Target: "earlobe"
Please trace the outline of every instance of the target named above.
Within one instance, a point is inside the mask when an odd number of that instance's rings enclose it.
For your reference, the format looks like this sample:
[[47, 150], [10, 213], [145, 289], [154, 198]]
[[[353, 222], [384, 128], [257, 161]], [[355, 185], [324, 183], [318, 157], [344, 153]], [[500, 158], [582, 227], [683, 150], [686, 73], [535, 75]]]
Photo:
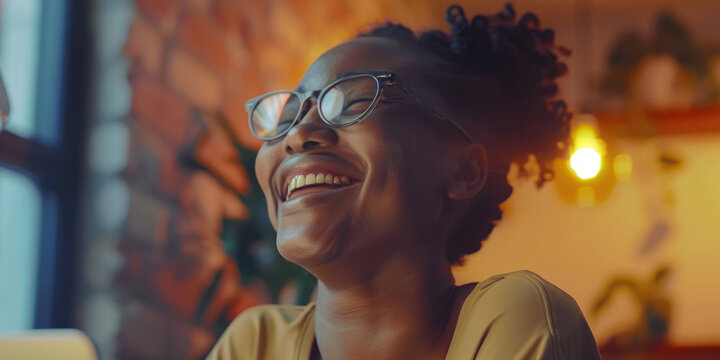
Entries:
[[487, 178], [488, 166], [487, 154], [484, 148], [481, 144], [474, 143], [458, 151], [455, 158], [454, 172], [448, 185], [447, 191], [448, 197], [454, 200], [461, 200], [473, 197], [483, 189]]

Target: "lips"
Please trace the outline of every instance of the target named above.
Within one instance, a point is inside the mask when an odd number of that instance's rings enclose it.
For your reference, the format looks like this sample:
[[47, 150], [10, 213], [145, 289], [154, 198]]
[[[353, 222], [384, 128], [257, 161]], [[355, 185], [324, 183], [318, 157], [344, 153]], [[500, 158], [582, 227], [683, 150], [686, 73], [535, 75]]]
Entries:
[[317, 174], [309, 173], [311, 174], [301, 174], [293, 177], [288, 186], [286, 200], [290, 198], [294, 192], [311, 187], [315, 187], [338, 188], [347, 186], [352, 184], [356, 181], [351, 179], [347, 176], [320, 172]]
[[305, 192], [307, 188], [317, 188], [313, 191], [320, 191], [320, 187], [330, 190], [348, 186], [359, 182], [361, 177], [358, 170], [343, 159], [333, 154], [315, 154], [313, 155], [305, 155], [289, 159], [281, 165], [277, 172], [278, 193], [281, 200], [286, 201], [295, 193]]

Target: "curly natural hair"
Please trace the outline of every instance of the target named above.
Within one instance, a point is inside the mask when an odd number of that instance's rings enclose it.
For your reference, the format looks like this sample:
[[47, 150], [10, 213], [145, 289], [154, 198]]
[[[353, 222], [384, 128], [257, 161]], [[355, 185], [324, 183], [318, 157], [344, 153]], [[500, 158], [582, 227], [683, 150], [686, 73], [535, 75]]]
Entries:
[[541, 28], [539, 18], [534, 13], [526, 13], [517, 20], [513, 5], [507, 4], [495, 15], [476, 15], [469, 22], [462, 7], [455, 5], [448, 6], [445, 19], [451, 26], [450, 34], [435, 29], [417, 34], [402, 25], [389, 22], [358, 35], [358, 37], [384, 37], [419, 48], [463, 69], [463, 77], [469, 78], [478, 77], [494, 79], [493, 84], [499, 87], [493, 96], [492, 107], [486, 109], [490, 116], [477, 117], [483, 123], [475, 128], [483, 129], [482, 142], [488, 154], [490, 169], [486, 186], [477, 196], [467, 216], [453, 232], [447, 246], [447, 259], [450, 264], [461, 264], [464, 256], [478, 251], [502, 216], [500, 206], [511, 194], [513, 189], [508, 182], [507, 175], [512, 163], [524, 166], [533, 155], [539, 166], [538, 187], [553, 177], [551, 166], [553, 160], [562, 155], [567, 147], [570, 114], [564, 101], [556, 98], [559, 90], [555, 80], [567, 72], [567, 67], [558, 57], [570, 55], [568, 49], [554, 45], [554, 30]]

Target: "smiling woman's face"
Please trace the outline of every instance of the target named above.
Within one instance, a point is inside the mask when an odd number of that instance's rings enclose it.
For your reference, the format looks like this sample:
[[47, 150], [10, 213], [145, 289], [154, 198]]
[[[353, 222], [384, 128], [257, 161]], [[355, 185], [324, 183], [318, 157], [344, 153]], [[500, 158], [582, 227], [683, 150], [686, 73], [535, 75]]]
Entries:
[[[436, 230], [446, 199], [447, 180], [453, 170], [446, 158], [448, 146], [444, 131], [437, 130], [450, 126], [435, 119], [421, 104], [405, 95], [395, 87], [385, 87], [381, 101], [368, 117], [356, 124], [342, 128], [332, 128], [321, 122], [315, 102], [287, 135], [262, 145], [256, 164], [256, 174], [267, 200], [270, 218], [277, 231], [277, 246], [284, 258], [307, 268], [338, 260], [346, 264], [360, 261], [368, 265], [398, 254], [413, 256], [444, 256], [444, 245], [439, 240], [418, 244], [419, 240], [443, 238]], [[339, 74], [350, 71], [388, 71], [397, 74], [400, 79], [416, 88], [425, 86], [423, 78], [427, 64], [419, 64], [416, 54], [394, 41], [380, 38], [361, 38], [342, 44], [323, 55], [308, 70], [298, 87], [304, 91], [322, 89], [338, 78]], [[315, 181], [315, 185], [295, 189], [288, 197], [289, 185], [294, 178], [296, 187], [301, 177], [304, 183]]]

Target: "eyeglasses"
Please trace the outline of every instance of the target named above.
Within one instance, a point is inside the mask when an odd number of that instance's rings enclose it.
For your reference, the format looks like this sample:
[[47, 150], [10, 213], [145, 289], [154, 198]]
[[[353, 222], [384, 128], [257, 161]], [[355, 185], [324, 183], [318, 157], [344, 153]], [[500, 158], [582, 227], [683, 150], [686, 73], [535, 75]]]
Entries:
[[318, 111], [322, 121], [329, 126], [337, 128], [353, 125], [367, 117], [378, 104], [385, 86], [396, 86], [404, 93], [424, 105], [434, 116], [451, 124], [473, 143], [473, 138], [466, 130], [455, 121], [434, 111], [427, 103], [414, 95], [404, 87], [398, 85], [396, 75], [388, 72], [368, 72], [349, 75], [336, 80], [321, 90], [312, 90], [305, 92], [290, 90], [283, 90], [275, 91], [253, 98], [246, 103], [246, 108], [249, 113], [249, 123], [251, 131], [259, 140], [270, 141], [280, 138], [289, 132], [302, 115], [306, 100], [316, 97]]

